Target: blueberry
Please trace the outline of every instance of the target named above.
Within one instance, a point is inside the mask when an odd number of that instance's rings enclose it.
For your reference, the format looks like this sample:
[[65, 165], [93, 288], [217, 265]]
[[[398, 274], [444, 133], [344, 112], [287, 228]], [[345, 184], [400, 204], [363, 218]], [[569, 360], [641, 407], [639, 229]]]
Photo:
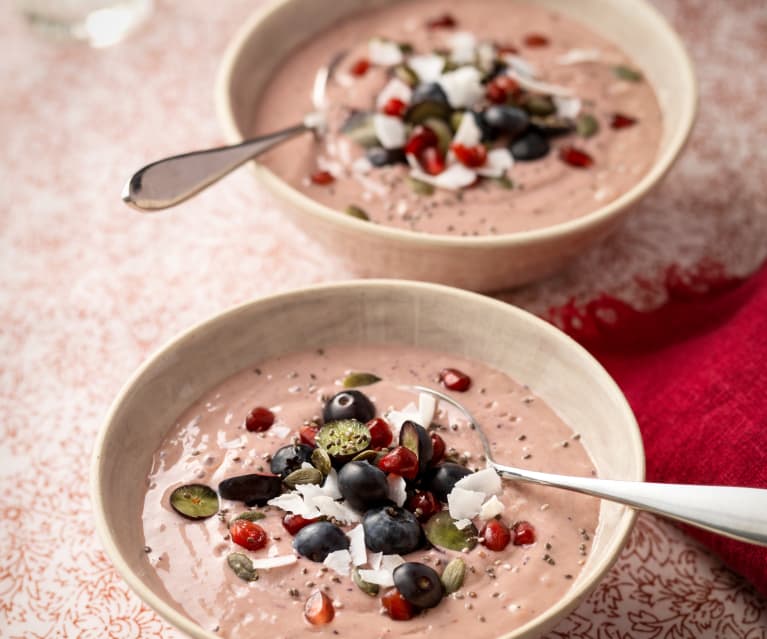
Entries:
[[536, 160], [545, 156], [550, 152], [550, 145], [546, 137], [535, 131], [530, 131], [513, 142], [509, 148], [515, 160], [524, 161], [529, 161]]
[[510, 106], [492, 105], [483, 112], [482, 117], [484, 121], [494, 132], [508, 135], [513, 138], [517, 136], [527, 129], [529, 122], [529, 116], [524, 110]]
[[428, 83], [421, 83], [413, 90], [410, 102], [412, 104], [418, 104], [422, 102], [435, 102], [447, 104], [448, 100], [444, 91], [438, 83], [434, 82], [430, 82]]
[[303, 444], [289, 445], [281, 448], [276, 451], [271, 459], [270, 466], [272, 473], [279, 475], [283, 478], [295, 470], [299, 469], [304, 462], [309, 462], [313, 450], [310, 446]]
[[425, 482], [425, 488], [441, 501], [446, 502], [447, 496], [452, 490], [457, 481], [470, 474], [472, 471], [461, 465], [449, 462], [445, 462], [435, 467], [427, 476]]
[[375, 167], [379, 167], [394, 164], [406, 162], [406, 159], [404, 149], [388, 149], [378, 146], [374, 146], [366, 149], [366, 157], [371, 164]]
[[338, 393], [328, 400], [323, 409], [323, 420], [327, 422], [339, 420], [355, 419], [363, 423], [367, 422], [375, 416], [375, 407], [368, 397], [360, 391], [356, 390], [347, 390]]
[[218, 491], [222, 498], [232, 500], [244, 502], [247, 506], [263, 505], [270, 499], [279, 495], [282, 488], [282, 479], [277, 473], [273, 475], [262, 473], [252, 473], [226, 479], [219, 483]]
[[443, 585], [438, 574], [430, 567], [424, 564], [415, 562], [406, 562], [396, 567], [393, 572], [394, 584], [404, 598], [412, 604], [420, 608], [432, 608], [439, 604], [445, 593]]
[[345, 464], [338, 474], [339, 489], [347, 504], [357, 511], [363, 512], [371, 507], [378, 506], [387, 501], [388, 493], [388, 487], [385, 472], [365, 461], [357, 461]]
[[293, 546], [297, 553], [315, 562], [323, 562], [329, 553], [338, 550], [347, 549], [351, 543], [348, 538], [340, 528], [327, 521], [321, 521], [304, 526], [294, 537]]
[[363, 526], [366, 544], [371, 551], [387, 554], [399, 554], [404, 555], [417, 549], [421, 545], [422, 533], [421, 527], [414, 514], [398, 506], [388, 505], [367, 511], [363, 519]]
[[423, 473], [428, 468], [433, 456], [433, 445], [431, 437], [428, 431], [422, 426], [412, 421], [408, 420], [403, 423], [400, 431], [399, 444], [414, 452], [418, 456], [419, 464], [419, 473]]

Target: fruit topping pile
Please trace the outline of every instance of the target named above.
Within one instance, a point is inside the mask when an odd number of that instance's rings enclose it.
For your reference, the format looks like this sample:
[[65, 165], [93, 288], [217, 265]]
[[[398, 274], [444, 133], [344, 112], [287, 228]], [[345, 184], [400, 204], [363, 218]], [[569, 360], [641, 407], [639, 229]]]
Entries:
[[[379, 383], [378, 375], [354, 372], [343, 380], [344, 389], [324, 401], [321, 424], [303, 428], [295, 441], [270, 453], [270, 473], [252, 473], [230, 477], [220, 482], [217, 489], [194, 483], [176, 488], [170, 498], [171, 506], [182, 516], [196, 521], [219, 513], [219, 497], [253, 507], [228, 520], [229, 538], [236, 549], [226, 559], [233, 573], [245, 581], [258, 580], [258, 571], [296, 564], [300, 557], [324, 565], [371, 597], [380, 597], [381, 606], [392, 619], [405, 620], [440, 604], [443, 598], [461, 589], [467, 568], [464, 556], [479, 544], [489, 551], [502, 552], [510, 545], [534, 545], [537, 536], [529, 521], [505, 522], [501, 478], [493, 469], [471, 470], [450, 455], [436, 423], [437, 401], [430, 393], [419, 394], [418, 403], [380, 416], [368, 395], [358, 388]], [[291, 535], [295, 554], [279, 555], [265, 551], [270, 537], [259, 522], [270, 512], [279, 512], [283, 528]], [[336, 614], [330, 597], [318, 589], [305, 600], [304, 614], [309, 624], [320, 625], [330, 623]], [[438, 377], [445, 390], [464, 393], [472, 386], [469, 375], [450, 367], [441, 371]], [[264, 432], [274, 425], [274, 415], [265, 407], [256, 407], [247, 414], [244, 425], [248, 431]], [[454, 557], [433, 567], [407, 558], [412, 552], [435, 547], [444, 551], [454, 551]]]

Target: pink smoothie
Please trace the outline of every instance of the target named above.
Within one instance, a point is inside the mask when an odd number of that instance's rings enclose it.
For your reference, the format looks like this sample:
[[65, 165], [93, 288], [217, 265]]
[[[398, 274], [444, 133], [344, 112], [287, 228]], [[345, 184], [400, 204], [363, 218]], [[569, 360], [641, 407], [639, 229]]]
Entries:
[[[583, 216], [611, 202], [632, 188], [647, 172], [656, 157], [662, 130], [661, 112], [648, 81], [628, 82], [616, 76], [615, 66], [633, 64], [618, 47], [577, 22], [539, 6], [505, 0], [484, 0], [458, 3], [441, 0], [397, 3], [357, 14], [314, 37], [284, 59], [266, 87], [255, 112], [253, 133], [266, 133], [297, 122], [311, 109], [309, 95], [315, 71], [341, 49], [350, 51], [328, 90], [330, 131], [320, 142], [307, 135], [274, 149], [258, 160], [295, 188], [319, 202], [342, 212], [351, 204], [362, 208], [373, 223], [429, 233], [469, 236], [503, 234], [550, 226]], [[374, 110], [376, 96], [391, 78], [390, 69], [374, 65], [360, 78], [351, 74], [352, 65], [368, 55], [368, 40], [375, 36], [411, 44], [419, 54], [446, 47], [450, 37], [458, 31], [472, 33], [479, 39], [515, 46], [541, 80], [570, 89], [582, 102], [582, 109], [597, 118], [600, 132], [588, 139], [572, 135], [552, 139], [550, 155], [533, 162], [516, 161], [507, 174], [515, 186], [510, 191], [489, 180], [459, 191], [437, 189], [432, 196], [417, 195], [405, 181], [410, 169], [404, 164], [385, 165], [363, 176], [352, 170], [353, 164], [364, 152], [338, 131], [352, 110]], [[594, 159], [589, 169], [570, 167], [559, 158], [559, 148], [574, 143]], [[454, 16], [457, 24], [454, 29], [427, 29], [427, 21], [446, 12]], [[319, 169], [328, 169], [337, 177], [331, 185], [314, 185], [308, 177]], [[628, 114], [638, 122], [628, 128], [612, 129], [610, 123], [614, 113]], [[596, 59], [564, 64], [561, 58], [576, 51], [596, 52]], [[524, 46], [526, 34], [544, 34], [550, 42], [541, 48]]]
[[[269, 468], [268, 455], [291, 442], [301, 424], [322, 414], [323, 399], [341, 390], [341, 380], [350, 371], [373, 372], [383, 380], [361, 389], [373, 400], [379, 416], [417, 400], [417, 396], [397, 387], [401, 384], [421, 384], [438, 388], [437, 374], [443, 367], [457, 367], [470, 375], [474, 383], [466, 393], [455, 393], [487, 432], [496, 459], [519, 467], [578, 475], [594, 475], [594, 466], [577, 435], [530, 389], [494, 369], [473, 361], [411, 347], [331, 347], [319, 352], [302, 352], [263, 362], [230, 378], [198, 400], [180, 416], [154, 457], [144, 505], [143, 524], [148, 560], [170, 595], [193, 620], [227, 638], [242, 639], [260, 636], [275, 639], [314, 635], [348, 637], [382, 638], [406, 635], [429, 637], [496, 637], [533, 619], [563, 596], [577, 577], [588, 554], [598, 523], [599, 500], [545, 487], [505, 481], [501, 498], [505, 508], [501, 518], [508, 524], [523, 520], [533, 523], [537, 536], [536, 543], [493, 552], [480, 545], [465, 554], [435, 549], [412, 552], [403, 559], [430, 564], [439, 572], [452, 557], [462, 555], [469, 568], [462, 588], [435, 607], [408, 621], [394, 621], [381, 612], [380, 598], [365, 594], [349, 579], [303, 557], [291, 566], [260, 571], [256, 582], [241, 581], [227, 565], [226, 555], [237, 550], [255, 558], [293, 554], [291, 537], [280, 524], [284, 511], [268, 506], [261, 509], [267, 517], [259, 522], [270, 536], [266, 547], [252, 553], [232, 543], [223, 519], [245, 510], [241, 503], [221, 500], [225, 516], [190, 522], [171, 509], [168, 496], [179, 485], [201, 482], [214, 488], [225, 478]], [[439, 405], [434, 419], [450, 451], [465, 458], [470, 469], [484, 468], [480, 442], [465, 422]], [[303, 617], [304, 600], [318, 588], [326, 592], [335, 604], [335, 618], [326, 626], [310, 626]], [[264, 433], [247, 432], [243, 424], [247, 412], [257, 405], [271, 408], [278, 422]]]

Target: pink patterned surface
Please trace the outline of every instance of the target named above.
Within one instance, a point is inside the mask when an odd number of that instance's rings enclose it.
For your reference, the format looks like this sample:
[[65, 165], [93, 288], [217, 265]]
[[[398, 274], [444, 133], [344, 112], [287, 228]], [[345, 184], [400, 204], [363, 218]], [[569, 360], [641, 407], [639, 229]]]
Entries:
[[[152, 158], [221, 141], [210, 96], [217, 62], [228, 38], [257, 2], [250, 0], [228, 0], [225, 14], [203, 0], [161, 2], [147, 29], [112, 49], [93, 51], [79, 46], [55, 44], [33, 37], [5, 2], [0, 8], [0, 131], [5, 158], [0, 191], [4, 197], [0, 223], [0, 353], [0, 514], [0, 637], [168, 638], [180, 636], [137, 599], [116, 575], [94, 536], [87, 490], [87, 463], [93, 438], [111, 399], [134, 368], [174, 333], [230, 305], [266, 293], [349, 275], [281, 218], [278, 205], [258, 190], [245, 170], [176, 210], [147, 217], [132, 213], [119, 202], [119, 191], [129, 172]], [[654, 308], [667, 300], [670, 265], [685, 284], [696, 271], [695, 289], [752, 272], [767, 254], [767, 151], [757, 132], [767, 131], [767, 112], [762, 107], [767, 81], [761, 65], [767, 56], [767, 7], [762, 0], [736, 0], [725, 5], [691, 0], [656, 0], [656, 4], [683, 34], [699, 68], [702, 93], [701, 114], [690, 148], [664, 185], [645, 202], [623, 229], [554, 278], [509, 294], [507, 298], [542, 314], [568, 302], [581, 309], [602, 293], [640, 309]], [[549, 637], [597, 639], [767, 638], [767, 603], [676, 528], [649, 516], [642, 516], [627, 548], [599, 589]]]

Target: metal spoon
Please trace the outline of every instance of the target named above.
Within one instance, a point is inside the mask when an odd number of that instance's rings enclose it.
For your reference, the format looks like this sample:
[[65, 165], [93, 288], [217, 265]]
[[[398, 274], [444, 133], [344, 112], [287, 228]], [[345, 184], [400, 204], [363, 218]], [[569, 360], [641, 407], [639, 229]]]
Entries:
[[220, 179], [238, 167], [269, 149], [299, 134], [310, 131], [317, 133], [321, 131], [324, 124], [325, 95], [327, 83], [346, 52], [340, 52], [333, 57], [328, 65], [319, 69], [315, 77], [312, 93], [312, 103], [315, 110], [307, 115], [301, 123], [276, 132], [250, 139], [238, 144], [187, 153], [166, 158], [144, 166], [129, 179], [122, 192], [123, 201], [139, 211], [151, 211], [165, 209], [184, 201]]
[[648, 511], [735, 539], [759, 545], [767, 545], [767, 490], [754, 488], [654, 483], [567, 476], [521, 469], [503, 465], [493, 460], [490, 444], [479, 424], [464, 406], [448, 395], [427, 387], [413, 385], [402, 388], [428, 394], [446, 402], [460, 410], [477, 433], [481, 441], [488, 465], [505, 478], [525, 481], [579, 492], [627, 505], [637, 509]]

